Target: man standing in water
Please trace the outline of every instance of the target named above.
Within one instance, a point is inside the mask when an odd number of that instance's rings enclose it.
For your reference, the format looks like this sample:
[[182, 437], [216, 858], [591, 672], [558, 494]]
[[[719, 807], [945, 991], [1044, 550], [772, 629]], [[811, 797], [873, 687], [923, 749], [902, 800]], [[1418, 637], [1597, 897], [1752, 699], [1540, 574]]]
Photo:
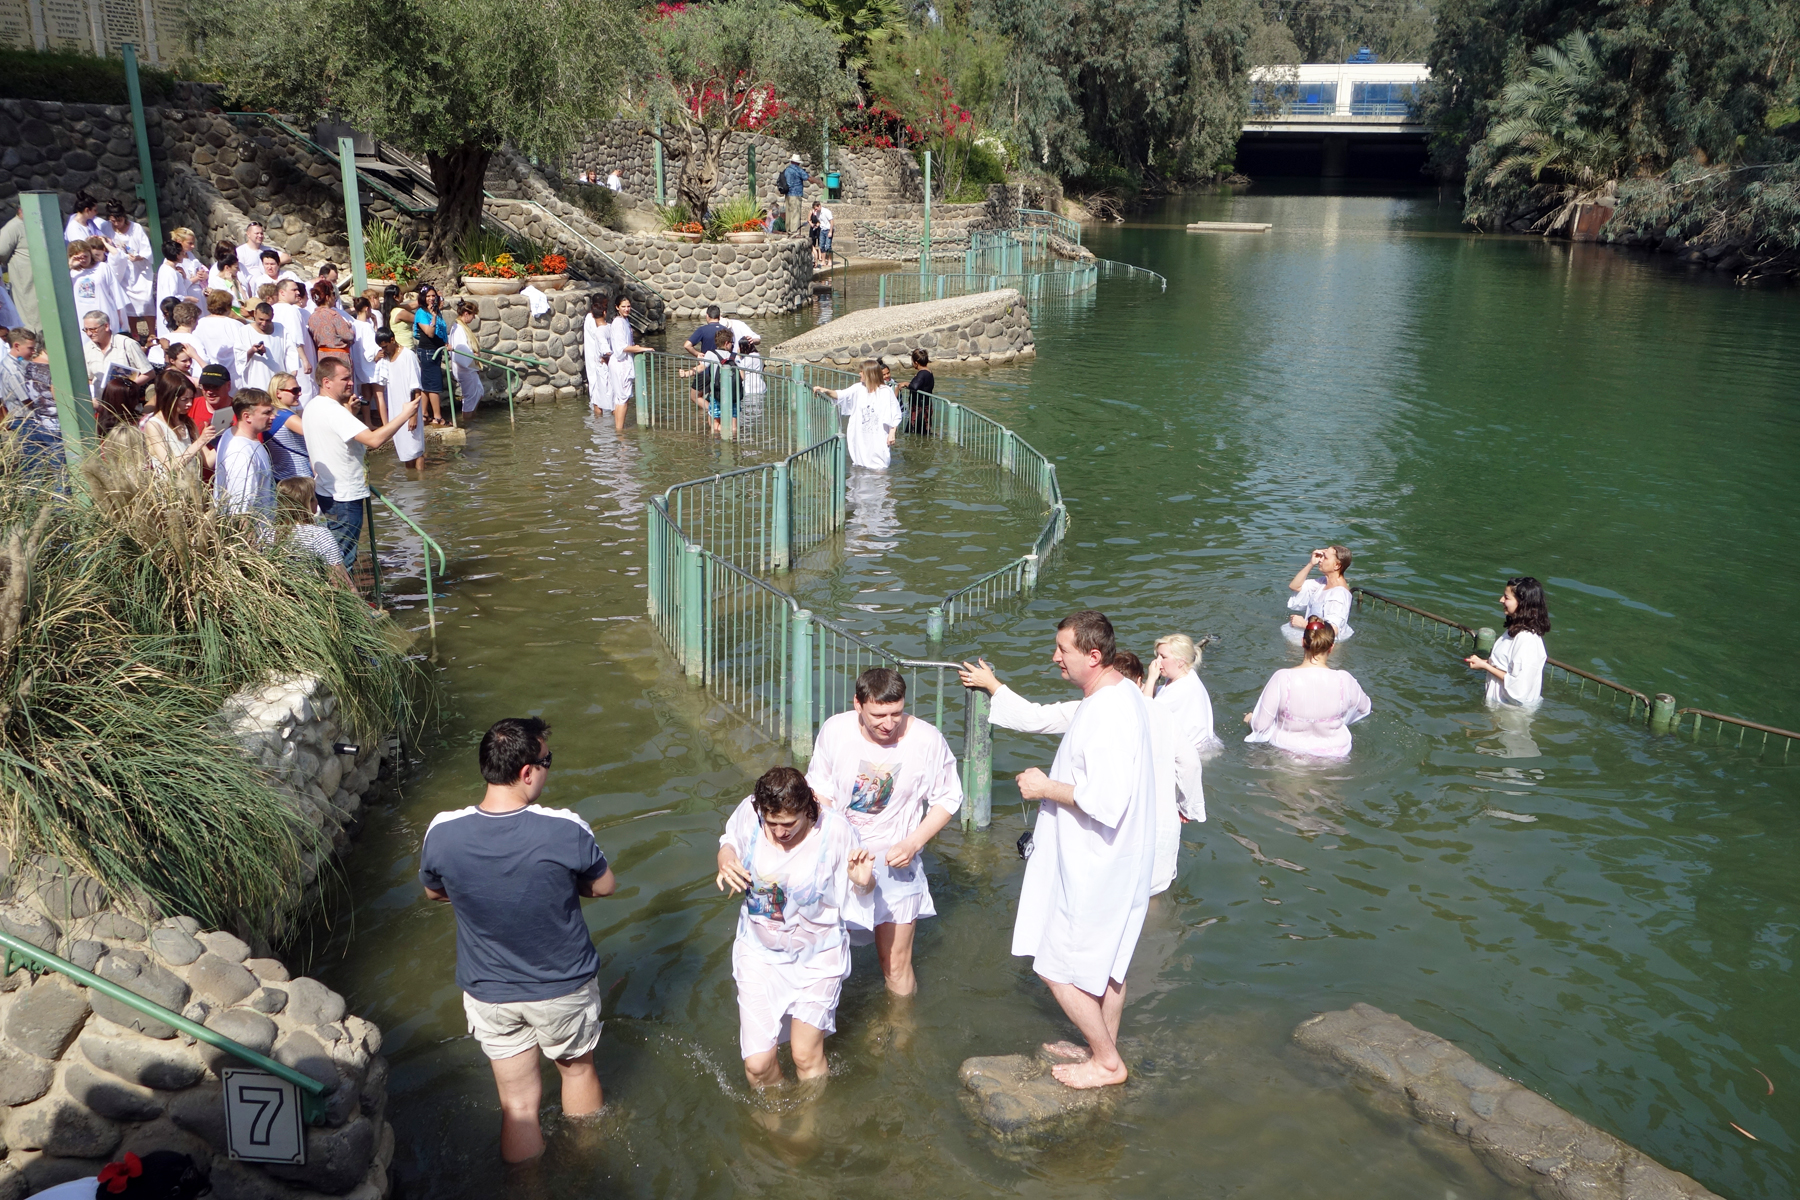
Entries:
[[487, 789], [479, 805], [436, 815], [424, 836], [419, 877], [429, 899], [452, 903], [457, 923], [457, 979], [470, 1032], [491, 1063], [502, 1109], [501, 1154], [507, 1163], [525, 1162], [545, 1149], [538, 1114], [542, 1090], [540, 1053], [554, 1061], [562, 1078], [562, 1112], [575, 1118], [599, 1111], [604, 1099], [592, 1058], [601, 1033], [598, 957], [581, 911], [581, 899], [610, 896], [616, 880], [586, 821], [569, 810], [543, 808], [536, 803], [546, 787], [552, 756], [546, 745], [549, 725], [537, 717], [497, 721], [482, 739], [478, 758]]
[[[918, 990], [912, 966], [912, 947], [916, 920], [936, 916], [921, 856], [924, 847], [959, 810], [964, 799], [955, 758], [940, 731], [905, 711], [906, 682], [899, 672], [884, 666], [864, 670], [856, 680], [853, 711], [836, 714], [821, 725], [806, 777], [815, 797], [844, 815], [875, 859], [872, 933], [889, 992], [905, 998]], [[853, 928], [852, 944], [867, 944], [872, 931]]]
[[1079, 1089], [1122, 1084], [1129, 1074], [1117, 1050], [1127, 971], [1147, 911], [1154, 864], [1156, 785], [1150, 724], [1143, 693], [1116, 670], [1114, 630], [1107, 617], [1096, 610], [1081, 610], [1059, 622], [1053, 661], [1084, 695], [1048, 774], [1034, 766], [1016, 777], [1023, 798], [1041, 803], [1021, 893], [1011, 953], [1034, 958], [1033, 966], [1088, 1044], [1086, 1057], [1053, 1068], [1057, 1080]]

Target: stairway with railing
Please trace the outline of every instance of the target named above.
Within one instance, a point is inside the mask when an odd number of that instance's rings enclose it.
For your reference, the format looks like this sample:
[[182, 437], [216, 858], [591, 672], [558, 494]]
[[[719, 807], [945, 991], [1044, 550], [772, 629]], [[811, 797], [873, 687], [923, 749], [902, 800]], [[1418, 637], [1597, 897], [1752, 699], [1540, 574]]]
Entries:
[[[651, 502], [647, 524], [649, 567], [647, 609], [658, 634], [692, 683], [704, 687], [804, 764], [819, 720], [849, 706], [857, 674], [869, 666], [890, 665], [910, 675], [915, 710], [942, 728], [952, 715], [956, 662], [907, 657], [808, 609], [772, 579], [845, 526], [847, 462], [836, 406], [812, 391], [814, 385], [840, 389], [856, 382], [850, 373], [811, 364], [767, 360], [760, 375], [724, 370], [716, 376], [720, 434], [746, 456], [767, 456], [767, 462], [675, 485]], [[1042, 564], [1063, 536], [1067, 520], [1053, 465], [1014, 432], [976, 411], [938, 395], [910, 397], [901, 436], [942, 440], [972, 461], [999, 466], [1031, 490], [1048, 510], [1043, 530], [1027, 553], [954, 592], [927, 615], [927, 638], [936, 645], [950, 621], [1034, 589]], [[681, 374], [694, 360], [653, 352], [634, 357], [639, 420], [646, 430], [708, 435], [712, 418], [693, 401], [693, 386]], [[984, 829], [990, 822], [992, 746], [985, 692], [968, 690], [962, 706], [965, 824]]]

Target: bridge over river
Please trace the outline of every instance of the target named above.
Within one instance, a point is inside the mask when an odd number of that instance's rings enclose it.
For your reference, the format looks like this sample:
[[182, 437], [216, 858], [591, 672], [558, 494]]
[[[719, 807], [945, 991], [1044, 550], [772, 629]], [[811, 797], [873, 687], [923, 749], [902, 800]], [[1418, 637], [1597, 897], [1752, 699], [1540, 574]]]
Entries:
[[1254, 71], [1251, 113], [1243, 128], [1238, 151], [1238, 169], [1250, 175], [1316, 175], [1328, 178], [1355, 176], [1414, 178], [1424, 163], [1428, 132], [1417, 111], [1417, 95], [1430, 76], [1425, 63], [1346, 62], [1263, 68]]

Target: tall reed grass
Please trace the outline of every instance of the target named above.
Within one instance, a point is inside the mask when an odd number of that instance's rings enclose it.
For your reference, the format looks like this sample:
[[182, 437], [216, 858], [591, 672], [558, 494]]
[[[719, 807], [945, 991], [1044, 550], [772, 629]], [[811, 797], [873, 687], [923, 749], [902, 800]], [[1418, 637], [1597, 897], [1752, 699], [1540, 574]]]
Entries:
[[140, 433], [123, 427], [87, 456], [78, 477], [61, 480], [27, 467], [15, 437], [0, 439], [0, 812], [0, 838], [15, 855], [50, 853], [97, 877], [129, 905], [278, 937], [295, 910], [305, 865], [327, 852], [316, 833], [296, 819], [266, 772], [233, 743], [218, 714], [227, 695], [278, 674], [315, 674], [337, 695], [343, 720], [365, 739], [416, 722], [424, 673], [362, 599], [276, 545], [248, 519], [209, 510], [197, 476], [149, 471]]

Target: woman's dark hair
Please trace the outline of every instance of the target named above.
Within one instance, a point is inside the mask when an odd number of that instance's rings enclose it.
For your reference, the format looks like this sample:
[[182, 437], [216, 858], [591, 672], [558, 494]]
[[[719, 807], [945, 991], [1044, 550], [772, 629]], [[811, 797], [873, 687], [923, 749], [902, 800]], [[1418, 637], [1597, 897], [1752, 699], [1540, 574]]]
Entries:
[[[183, 422], [191, 437], [199, 434], [188, 411], [197, 389], [186, 373], [174, 368], [168, 368], [158, 373], [155, 383], [155, 407], [157, 412], [171, 428], [180, 429]], [[172, 345], [169, 353], [172, 358], [177, 348]]]
[[229, 243], [221, 243], [215, 247], [214, 264], [215, 269], [222, 271], [229, 266], [234, 267], [238, 265], [235, 247]]
[[85, 190], [79, 190], [73, 197], [73, 207], [75, 212], [98, 208], [98, 200]]
[[185, 249], [181, 243], [173, 239], [167, 239], [163, 242], [162, 251], [165, 260], [172, 263], [179, 263], [185, 256]]
[[540, 718], [508, 718], [495, 723], [484, 735], [479, 748], [480, 769], [484, 780], [494, 785], [508, 785], [516, 783], [524, 767], [540, 762], [544, 744], [550, 732], [550, 725]]
[[1517, 610], [1506, 618], [1506, 633], [1511, 634], [1522, 632], [1532, 632], [1542, 637], [1550, 632], [1551, 626], [1545, 595], [1541, 583], [1534, 577], [1522, 576], [1509, 579], [1505, 585], [1512, 590], [1517, 601]]
[[791, 813], [805, 816], [816, 824], [820, 818], [819, 804], [804, 775], [793, 767], [781, 766], [769, 769], [757, 780], [754, 791], [753, 808], [762, 817]]
[[[424, 284], [418, 288], [419, 305], [422, 310], [435, 313], [442, 309], [442, 295], [434, 285]], [[431, 304], [435, 300], [436, 308]]]
[[915, 348], [911, 353], [911, 360], [918, 368], [923, 368], [929, 365], [930, 357], [927, 350], [923, 348]]
[[96, 406], [96, 435], [103, 438], [115, 428], [135, 425], [145, 392], [144, 386], [128, 378], [116, 377], [106, 383]]
[[455, 306], [455, 310], [458, 315], [478, 315], [479, 311], [478, 306], [473, 302], [467, 299], [459, 299]]
[[1144, 665], [1139, 657], [1133, 652], [1126, 650], [1118, 650], [1114, 656], [1113, 667], [1126, 679], [1141, 685], [1146, 675]]
[[314, 282], [310, 290], [310, 296], [314, 304], [318, 306], [333, 306], [335, 299], [335, 290], [331, 284], [323, 279]]
[[1335, 645], [1336, 636], [1335, 629], [1331, 623], [1318, 617], [1312, 617], [1306, 622], [1302, 636], [1302, 644], [1305, 654], [1310, 657], [1328, 655]]
[[352, 311], [353, 315], [360, 315], [370, 311], [372, 307], [370, 300], [364, 296], [357, 296], [352, 303]]
[[107, 203], [106, 210], [108, 220], [112, 221], [122, 218], [129, 220], [130, 215], [129, 211], [122, 201], [116, 198]]
[[592, 318], [610, 319], [609, 304], [606, 294], [602, 292], [596, 292], [590, 299], [590, 304], [588, 312], [588, 316]]

